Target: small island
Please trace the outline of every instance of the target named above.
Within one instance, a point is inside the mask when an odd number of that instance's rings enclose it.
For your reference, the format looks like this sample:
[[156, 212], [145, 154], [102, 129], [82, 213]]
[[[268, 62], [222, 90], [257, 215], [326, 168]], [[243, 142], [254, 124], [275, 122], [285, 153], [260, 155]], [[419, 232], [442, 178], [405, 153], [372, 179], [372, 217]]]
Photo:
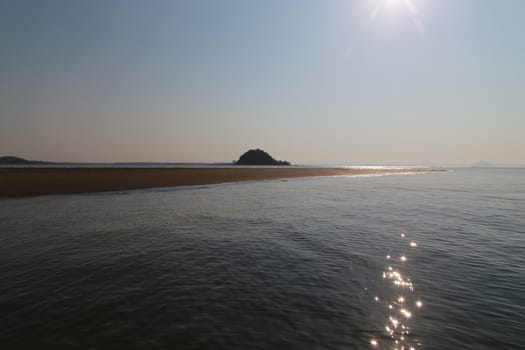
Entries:
[[248, 151], [241, 155], [238, 161], [234, 162], [235, 165], [263, 165], [284, 166], [289, 166], [291, 162], [285, 161], [276, 160], [266, 152], [260, 149], [253, 149]]

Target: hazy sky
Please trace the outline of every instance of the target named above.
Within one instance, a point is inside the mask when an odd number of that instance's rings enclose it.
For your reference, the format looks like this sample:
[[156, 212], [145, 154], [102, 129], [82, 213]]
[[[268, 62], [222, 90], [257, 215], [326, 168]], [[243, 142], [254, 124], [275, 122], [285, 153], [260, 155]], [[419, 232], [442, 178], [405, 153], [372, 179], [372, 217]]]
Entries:
[[231, 161], [250, 148], [263, 148], [275, 157], [297, 163], [394, 164], [465, 163], [481, 160], [503, 163], [525, 164], [525, 1], [521, 0], [236, 0], [140, 1], [126, 0], [42, 1], [0, 0], [0, 155], [16, 155], [27, 158], [60, 161]]

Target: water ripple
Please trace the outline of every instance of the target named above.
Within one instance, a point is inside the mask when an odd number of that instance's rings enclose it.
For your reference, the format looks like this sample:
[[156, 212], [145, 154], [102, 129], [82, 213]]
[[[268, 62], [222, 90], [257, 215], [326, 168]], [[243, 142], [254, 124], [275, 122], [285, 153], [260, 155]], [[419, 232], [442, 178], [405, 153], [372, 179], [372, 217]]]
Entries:
[[416, 348], [421, 349], [517, 349], [524, 345], [525, 233], [525, 179], [521, 170], [493, 171], [459, 170], [426, 176], [302, 179], [232, 184], [194, 188], [131, 191], [124, 193], [40, 197], [0, 201], [0, 336], [3, 348], [68, 348], [85, 349], [133, 348], [324, 349]]

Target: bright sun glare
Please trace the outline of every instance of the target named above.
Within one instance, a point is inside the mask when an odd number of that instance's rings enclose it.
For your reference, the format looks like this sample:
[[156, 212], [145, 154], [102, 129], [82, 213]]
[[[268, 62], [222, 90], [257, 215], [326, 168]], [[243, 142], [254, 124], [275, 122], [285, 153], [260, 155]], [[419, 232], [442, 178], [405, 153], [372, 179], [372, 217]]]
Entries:
[[392, 7], [397, 6], [403, 6], [414, 15], [417, 14], [417, 10], [412, 0], [383, 0], [381, 1], [385, 4], [384, 5]]
[[414, 25], [421, 36], [424, 37], [425, 31], [425, 27], [423, 22], [419, 15], [419, 11], [416, 5], [414, 0], [377, 0], [372, 7], [368, 15], [369, 20], [375, 20], [384, 12], [391, 9], [403, 8], [408, 12]]

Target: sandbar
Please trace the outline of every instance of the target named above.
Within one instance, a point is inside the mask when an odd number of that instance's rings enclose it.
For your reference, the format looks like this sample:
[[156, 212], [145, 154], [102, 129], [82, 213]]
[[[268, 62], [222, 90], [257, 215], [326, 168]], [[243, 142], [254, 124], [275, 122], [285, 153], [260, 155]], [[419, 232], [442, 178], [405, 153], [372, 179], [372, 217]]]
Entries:
[[336, 168], [277, 167], [268, 168], [258, 167], [189, 168], [65, 168], [50, 167], [46, 168], [7, 168], [0, 168], [0, 197], [21, 197], [42, 195], [115, 191], [161, 187], [201, 185], [246, 181], [281, 179], [307, 177], [382, 174], [391, 174], [438, 171], [433, 169], [411, 168], [404, 169]]

